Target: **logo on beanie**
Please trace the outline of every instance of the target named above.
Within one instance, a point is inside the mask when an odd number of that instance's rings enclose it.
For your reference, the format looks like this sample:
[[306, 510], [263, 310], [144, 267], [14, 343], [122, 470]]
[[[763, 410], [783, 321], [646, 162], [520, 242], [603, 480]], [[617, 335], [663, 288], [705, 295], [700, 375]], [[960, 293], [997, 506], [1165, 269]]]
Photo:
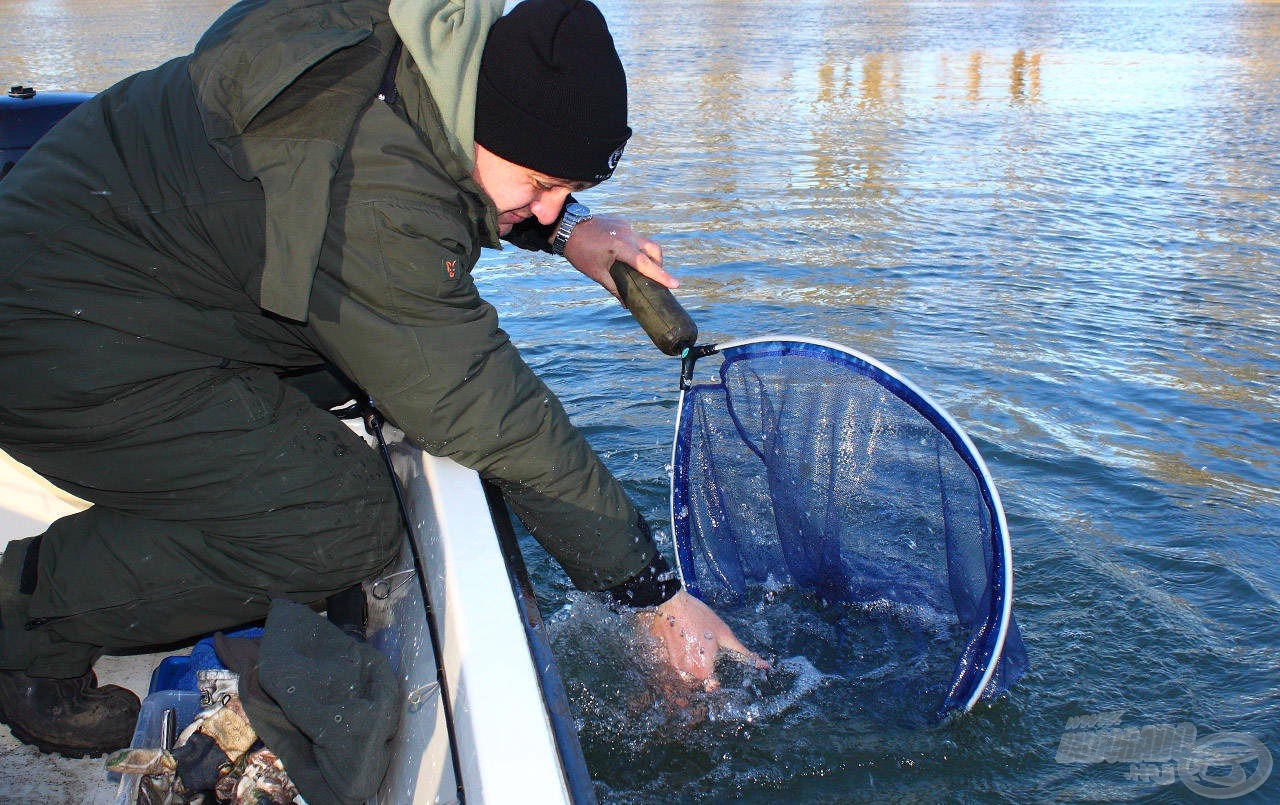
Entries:
[[612, 173], [620, 161], [626, 144], [624, 144], [619, 146], [608, 158], [608, 168], [610, 173]]

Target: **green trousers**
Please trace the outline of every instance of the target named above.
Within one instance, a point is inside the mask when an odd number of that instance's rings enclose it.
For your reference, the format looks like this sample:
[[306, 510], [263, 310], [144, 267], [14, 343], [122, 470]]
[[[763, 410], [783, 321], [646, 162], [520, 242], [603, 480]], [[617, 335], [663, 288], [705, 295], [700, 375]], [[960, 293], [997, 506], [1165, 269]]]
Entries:
[[[170, 643], [263, 618], [273, 595], [311, 603], [372, 576], [395, 560], [404, 535], [388, 474], [380, 456], [343, 424], [269, 369], [242, 366], [192, 370], [157, 379], [141, 390], [149, 404], [143, 417], [132, 408], [139, 390], [95, 399], [91, 420], [68, 414], [75, 427], [32, 429], [36, 416], [0, 416], [0, 445], [61, 487], [95, 504], [90, 509], [58, 520], [41, 536], [10, 544], [0, 563], [0, 669], [22, 670], [34, 676], [67, 677], [82, 675], [101, 652]], [[32, 412], [42, 404], [37, 381], [32, 383]]]

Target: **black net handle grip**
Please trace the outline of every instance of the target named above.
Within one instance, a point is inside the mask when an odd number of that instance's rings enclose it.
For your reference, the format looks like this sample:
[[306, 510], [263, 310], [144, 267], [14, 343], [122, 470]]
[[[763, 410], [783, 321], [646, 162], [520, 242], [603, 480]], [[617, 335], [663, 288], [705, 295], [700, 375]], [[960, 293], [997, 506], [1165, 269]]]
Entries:
[[698, 327], [668, 288], [645, 276], [629, 265], [617, 260], [609, 269], [623, 303], [659, 349], [667, 355], [677, 356], [696, 343], [698, 333]]

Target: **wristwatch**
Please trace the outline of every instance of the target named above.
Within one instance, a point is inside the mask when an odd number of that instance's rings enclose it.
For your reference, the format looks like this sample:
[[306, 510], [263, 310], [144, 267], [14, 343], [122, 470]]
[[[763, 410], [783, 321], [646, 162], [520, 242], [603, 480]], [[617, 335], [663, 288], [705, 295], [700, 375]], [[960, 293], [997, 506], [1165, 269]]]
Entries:
[[580, 223], [593, 217], [589, 209], [585, 205], [575, 202], [571, 202], [565, 206], [563, 215], [552, 242], [552, 250], [555, 254], [563, 255], [565, 247], [575, 227]]

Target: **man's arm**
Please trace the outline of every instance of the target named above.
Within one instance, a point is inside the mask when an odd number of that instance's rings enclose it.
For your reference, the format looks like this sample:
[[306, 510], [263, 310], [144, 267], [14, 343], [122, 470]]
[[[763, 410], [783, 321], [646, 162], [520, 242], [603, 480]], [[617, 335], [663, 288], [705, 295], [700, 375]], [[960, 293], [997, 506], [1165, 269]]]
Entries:
[[[619, 293], [608, 270], [614, 261], [620, 260], [632, 266], [645, 275], [672, 289], [678, 287], [678, 281], [663, 269], [662, 249], [657, 243], [635, 231], [629, 221], [615, 216], [596, 216], [578, 224], [566, 244], [564, 256], [575, 268], [598, 283], [617, 298]], [[503, 239], [523, 249], [534, 251], [552, 252], [551, 243], [558, 226], [558, 222], [543, 226], [533, 217], [515, 225]], [[571, 194], [566, 201], [566, 205], [577, 201]]]
[[639, 526], [639, 516], [623, 490], [568, 419], [559, 401], [525, 364], [499, 325], [495, 310], [481, 299], [471, 277], [466, 244], [469, 237], [462, 223], [428, 204], [369, 203], [346, 205], [340, 259], [323, 260], [313, 290], [310, 328], [324, 353], [371, 396], [378, 408], [414, 442], [434, 454], [449, 457], [495, 481], [521, 520], [582, 589], [600, 590], [625, 582], [650, 564], [657, 552], [652, 540]]
[[[710, 690], [718, 684], [714, 672], [715, 658], [723, 651], [759, 668], [767, 668], [768, 664], [744, 646], [713, 610], [683, 589], [677, 577], [660, 553], [655, 554], [649, 565], [626, 582], [609, 590], [614, 600], [628, 606], [644, 608], [642, 616], [647, 631], [659, 641], [665, 663]], [[608, 269], [615, 260], [621, 259], [669, 288], [676, 288], [678, 283], [662, 269], [662, 252], [657, 244], [635, 232], [627, 221], [610, 217], [595, 217], [576, 225], [565, 249], [565, 257], [584, 274], [595, 280], [617, 298], [618, 293]], [[524, 249], [551, 252], [550, 244], [559, 223], [544, 225], [531, 218], [515, 226], [505, 239]], [[570, 195], [565, 205], [576, 200]]]

